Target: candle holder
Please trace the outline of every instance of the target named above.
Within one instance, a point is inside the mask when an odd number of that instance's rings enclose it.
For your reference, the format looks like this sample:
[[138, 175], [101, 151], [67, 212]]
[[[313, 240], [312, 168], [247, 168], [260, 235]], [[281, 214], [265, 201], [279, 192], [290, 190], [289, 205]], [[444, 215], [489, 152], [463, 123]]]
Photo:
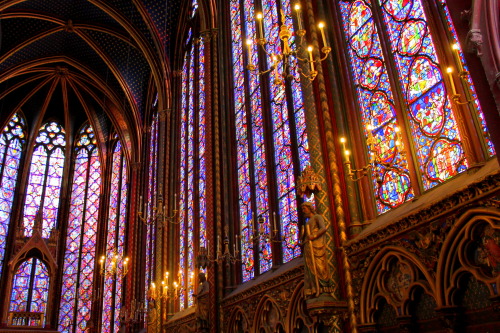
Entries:
[[[254, 233], [251, 239], [254, 243], [259, 242], [262, 238], [268, 242], [282, 242], [279, 238], [279, 232], [277, 228], [276, 221], [276, 215], [274, 212], [272, 215], [272, 229], [269, 225], [269, 232], [266, 232], [264, 224], [265, 220], [265, 216], [259, 215], [257, 218], [257, 228], [254, 229]], [[269, 221], [269, 216], [268, 219]]]
[[239, 257], [239, 253], [238, 246], [240, 237], [236, 234], [233, 245], [233, 252], [230, 251], [228, 232], [228, 228], [226, 225], [225, 232], [225, 236], [222, 242], [222, 250], [221, 245], [220, 237], [217, 235], [216, 250], [216, 257], [211, 256], [210, 245], [207, 240], [207, 247], [201, 245], [197, 258], [197, 262], [198, 266], [204, 269], [211, 263], [216, 262], [219, 264], [226, 263], [226, 265], [233, 264], [242, 261]]
[[[126, 276], [129, 270], [129, 258], [125, 257], [121, 262], [117, 252], [115, 251], [112, 256], [110, 260], [108, 266], [107, 263], [106, 256], [102, 255], [99, 261], [100, 267], [100, 274], [108, 278], [113, 278], [119, 273], [122, 277]], [[121, 264], [122, 268], [120, 271], [120, 265]]]
[[[148, 290], [148, 299], [156, 301], [162, 300], [167, 301], [171, 300], [174, 301], [179, 297], [180, 287], [178, 283], [174, 281], [171, 286], [168, 283], [168, 278], [165, 280], [161, 281], [161, 286], [157, 288], [156, 283], [152, 282]], [[168, 272], [165, 274], [168, 276]]]
[[158, 198], [156, 206], [152, 207], [152, 213], [150, 217], [142, 215], [148, 211], [146, 202], [144, 205], [144, 213], [142, 210], [143, 202], [142, 196], [140, 196], [139, 205], [138, 217], [144, 224], [149, 225], [153, 225], [157, 220], [159, 223], [159, 227], [165, 227], [169, 223], [175, 224], [179, 224], [180, 222], [178, 218], [177, 201], [177, 197], [174, 193], [174, 208], [171, 215], [168, 215], [166, 207], [163, 203], [163, 197], [160, 191]]
[[[282, 23], [279, 30], [278, 37], [282, 43], [282, 48], [280, 52], [273, 53], [267, 50], [269, 44], [264, 35], [263, 24], [263, 17], [262, 13], [257, 13], [256, 18], [258, 29], [257, 43], [265, 54], [271, 59], [269, 69], [263, 71], [259, 71], [256, 65], [252, 63], [253, 40], [249, 39], [246, 41], [248, 53], [248, 64], [246, 68], [254, 75], [264, 75], [272, 71], [276, 71], [274, 83], [278, 85], [283, 84], [283, 77], [290, 78], [290, 69], [293, 65], [294, 58], [301, 62], [309, 65], [309, 74], [305, 74], [299, 67], [297, 70], [302, 76], [307, 78], [312, 81], [315, 79], [318, 73], [314, 65], [323, 62], [329, 55], [331, 51], [331, 47], [327, 44], [325, 32], [325, 25], [322, 21], [318, 25], [319, 30], [320, 28], [323, 44], [321, 51], [324, 55], [314, 60], [312, 45], [307, 48], [309, 58], [301, 58], [299, 55], [305, 52], [302, 48], [304, 38], [306, 31], [303, 27], [300, 4], [296, 3], [294, 7], [296, 14], [296, 19], [298, 30], [295, 35], [299, 37], [296, 50], [292, 50], [290, 46], [290, 40], [292, 36], [292, 30], [285, 24], [286, 17], [282, 9], [281, 11]], [[281, 67], [282, 73], [278, 73]]]
[[[346, 174], [352, 181], [356, 182], [362, 179], [363, 177], [368, 175], [371, 169], [373, 169], [377, 166], [382, 166], [393, 170], [399, 174], [400, 170], [392, 164], [382, 161], [379, 155], [375, 153], [375, 148], [377, 143], [372, 133], [373, 128], [370, 124], [367, 128], [368, 136], [366, 142], [368, 147], [369, 163], [360, 168], [352, 168], [352, 164], [350, 160], [350, 151], [346, 149], [346, 144], [347, 140], [343, 137], [339, 138], [343, 148], [345, 159], [344, 165], [346, 166]], [[397, 125], [394, 129], [395, 145], [402, 155], [405, 155], [402, 142], [402, 136], [400, 128]]]
[[[470, 82], [468, 81], [469, 73], [464, 67], [460, 55], [460, 47], [458, 43], [454, 43], [452, 46], [453, 53], [457, 67], [458, 72], [458, 76], [463, 86], [465, 86], [472, 97], [472, 90], [470, 87]], [[459, 105], [465, 105], [475, 102], [472, 98], [465, 97], [465, 101], [463, 103], [461, 100], [462, 96], [457, 91], [454, 81], [454, 72], [453, 67], [446, 68], [446, 72], [448, 75], [449, 83], [451, 90], [451, 99], [454, 104]]]

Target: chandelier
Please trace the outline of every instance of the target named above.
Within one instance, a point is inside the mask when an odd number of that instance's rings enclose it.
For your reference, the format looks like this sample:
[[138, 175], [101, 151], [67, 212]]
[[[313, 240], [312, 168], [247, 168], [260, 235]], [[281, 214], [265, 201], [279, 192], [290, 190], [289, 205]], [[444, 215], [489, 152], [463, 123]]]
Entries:
[[[331, 51], [331, 47], [328, 46], [325, 33], [325, 25], [322, 21], [318, 25], [322, 37], [323, 47], [321, 50], [324, 56], [314, 59], [312, 46], [307, 47], [308, 58], [301, 58], [300, 55], [305, 54], [305, 50], [301, 47], [304, 43], [303, 38], [306, 33], [303, 25], [301, 7], [298, 2], [294, 7], [296, 15], [296, 19], [298, 30], [296, 34], [299, 38], [295, 43], [296, 47], [293, 50], [291, 46], [292, 30], [285, 24], [286, 17], [282, 9], [281, 11], [282, 23], [279, 30], [278, 36], [282, 43], [281, 50], [275, 45], [269, 44], [265, 36], [263, 26], [263, 13], [256, 13], [256, 19], [258, 28], [257, 39], [257, 43], [270, 60], [266, 62], [271, 64], [269, 68], [261, 71], [252, 62], [253, 40], [248, 38], [246, 42], [248, 53], [248, 64], [246, 68], [254, 75], [263, 75], [268, 73], [274, 71], [274, 84], [279, 85], [284, 83], [283, 78], [290, 78], [290, 68], [297, 67], [297, 72], [312, 81], [315, 79], [318, 73], [315, 66], [325, 60]], [[300, 62], [308, 65], [309, 69], [309, 73], [304, 73], [298, 64]], [[274, 46], [275, 52], [269, 51]]]

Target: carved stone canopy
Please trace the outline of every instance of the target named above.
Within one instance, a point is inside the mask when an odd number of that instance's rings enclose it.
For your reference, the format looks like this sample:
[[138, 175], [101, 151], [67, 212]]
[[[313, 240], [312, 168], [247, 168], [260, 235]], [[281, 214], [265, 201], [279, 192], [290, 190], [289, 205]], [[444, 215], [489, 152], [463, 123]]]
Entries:
[[312, 194], [322, 190], [320, 178], [309, 164], [303, 171], [301, 175], [297, 181], [297, 191], [299, 195], [306, 195], [309, 199]]

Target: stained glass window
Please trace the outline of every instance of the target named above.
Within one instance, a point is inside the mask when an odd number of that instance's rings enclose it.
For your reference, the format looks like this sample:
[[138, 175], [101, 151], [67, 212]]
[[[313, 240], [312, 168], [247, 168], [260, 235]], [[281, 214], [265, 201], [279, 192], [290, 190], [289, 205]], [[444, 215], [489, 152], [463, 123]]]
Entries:
[[[291, 75], [282, 83], [277, 83], [275, 74], [260, 77], [249, 73], [246, 64], [270, 66], [271, 60], [260, 57], [256, 41], [257, 31], [255, 24], [256, 8], [263, 8], [263, 30], [268, 43], [266, 51], [270, 53], [281, 53], [281, 45], [278, 36], [279, 26], [284, 23], [294, 32], [290, 1], [262, 0], [230, 0], [232, 40], [232, 48], [235, 122], [237, 146], [236, 155], [237, 159], [241, 248], [243, 281], [247, 281], [271, 268], [274, 261], [287, 262], [300, 255], [300, 249], [298, 245], [298, 205], [295, 187], [296, 178], [309, 162], [308, 143], [306, 129], [302, 90], [296, 64], [297, 60], [292, 58]], [[268, 236], [274, 225], [279, 229], [282, 241], [282, 258], [274, 258], [271, 248], [271, 243]], [[243, 39], [249, 39], [254, 41], [249, 52], [243, 52]], [[295, 42], [293, 36], [290, 41], [293, 49]], [[258, 236], [258, 241], [255, 247], [253, 240]], [[258, 216], [263, 223], [257, 223]]]
[[185, 291], [190, 290], [189, 294], [182, 292], [180, 296], [180, 309], [194, 305], [194, 299], [192, 295], [194, 288], [192, 275], [195, 269], [195, 245], [207, 247], [207, 241], [206, 227], [207, 223], [206, 206], [206, 158], [205, 154], [206, 136], [205, 89], [205, 54], [204, 41], [201, 37], [195, 43], [191, 43], [189, 51], [185, 55], [182, 79], [181, 131], [180, 168], [179, 224], [180, 228], [179, 276], [181, 288]]
[[[466, 170], [468, 166], [459, 129], [449, 96], [443, 78], [443, 73], [424, 9], [420, 0], [407, 1], [381, 0], [374, 2], [370, 0], [356, 0], [354, 1], [339, 1], [345, 35], [361, 113], [365, 137], [372, 142], [371, 153], [375, 162], [373, 170], [373, 184], [378, 212], [382, 213], [398, 206], [414, 197], [414, 188], [420, 184], [411, 184], [409, 169], [409, 147], [404, 147], [400, 139], [399, 129], [406, 127], [397, 119], [405, 119], [407, 123], [407, 134], [416, 156], [416, 166], [423, 189], [427, 190]], [[384, 53], [381, 41], [387, 41], [391, 53]], [[391, 83], [390, 74], [395, 70], [398, 74], [395, 80]], [[400, 97], [404, 102], [403, 106], [396, 106], [396, 101]], [[380, 12], [380, 22], [375, 19], [374, 12]], [[487, 133], [484, 123], [481, 119], [483, 132]], [[483, 118], [478, 104], [479, 119]], [[403, 109], [399, 118], [397, 109]], [[385, 25], [382, 30], [378, 23]]]
[[62, 177], [64, 165], [66, 140], [64, 130], [60, 125], [55, 122], [50, 122], [43, 125], [40, 129], [36, 138], [34, 150], [31, 162], [24, 212], [23, 222], [26, 236], [31, 236], [33, 230], [35, 215], [40, 208], [43, 214], [43, 225], [42, 236], [47, 239], [51, 231], [56, 225], [58, 213]]
[[192, 0], [192, 18], [195, 15], [198, 9], [198, 1], [196, 0]]
[[0, 135], [0, 277], [1, 279], [5, 253], [6, 243], [11, 216], [12, 207], [17, 181], [19, 165], [23, 149], [26, 139], [26, 127], [25, 120], [20, 115], [16, 113], [12, 117]]
[[153, 281], [154, 273], [156, 234], [156, 230], [154, 222], [154, 208], [157, 202], [157, 191], [156, 193], [157, 183], [158, 155], [158, 145], [159, 123], [158, 115], [157, 112], [153, 118], [151, 129], [149, 159], [149, 178], [147, 192], [147, 199], [144, 206], [144, 210], [140, 210], [145, 212], [147, 221], [146, 226], [147, 230], [146, 235], [146, 255], [145, 298], [147, 301], [147, 294], [149, 287]]
[[121, 307], [122, 294], [123, 272], [126, 220], [127, 194], [127, 165], [120, 140], [115, 145], [113, 153], [109, 212], [107, 229], [106, 248], [105, 252], [107, 255], [104, 262], [105, 273], [104, 280], [102, 322], [101, 332], [116, 332], [119, 328], [119, 318]]
[[61, 293], [61, 300], [59, 314], [59, 332], [85, 332], [92, 307], [92, 289], [94, 280], [96, 240], [98, 227], [98, 216], [100, 199], [101, 173], [99, 157], [95, 135], [91, 126], [87, 124], [80, 132], [76, 145], [74, 172], [66, 241], [66, 249], [63, 267], [63, 281]]
[[[32, 257], [21, 263], [16, 272], [13, 279], [9, 311], [12, 312], [37, 312], [45, 314], [47, 309], [49, 286], [49, 273], [46, 265], [40, 259]], [[36, 326], [40, 324], [33, 320], [29, 322], [21, 323], [19, 324], [30, 326]], [[41, 323], [43, 325], [45, 321]]]

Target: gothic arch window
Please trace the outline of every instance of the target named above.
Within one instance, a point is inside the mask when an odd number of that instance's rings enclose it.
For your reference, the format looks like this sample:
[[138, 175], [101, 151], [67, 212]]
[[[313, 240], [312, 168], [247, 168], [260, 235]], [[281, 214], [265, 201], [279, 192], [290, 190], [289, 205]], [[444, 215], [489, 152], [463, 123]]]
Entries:
[[112, 161], [110, 199], [105, 252], [107, 255], [104, 262], [104, 276], [103, 299], [102, 323], [101, 332], [109, 333], [117, 331], [119, 327], [119, 317], [122, 299], [123, 269], [125, 242], [126, 216], [128, 184], [127, 164], [122, 149], [121, 141], [117, 141], [113, 150]]
[[146, 215], [146, 260], [145, 293], [145, 299], [147, 300], [148, 289], [154, 278], [155, 260], [156, 231], [155, 222], [155, 213], [154, 208], [156, 207], [157, 199], [157, 177], [158, 163], [159, 117], [157, 112], [153, 118], [151, 126], [150, 143], [149, 156], [147, 198], [144, 208]]
[[[401, 1], [385, 0], [356, 0], [352, 1], [338, 1], [354, 80], [361, 119], [368, 148], [368, 158], [374, 167], [372, 180], [377, 211], [380, 214], [397, 207], [421, 193], [442, 183], [467, 169], [474, 161], [469, 157], [472, 149], [481, 150], [481, 159], [494, 155], [493, 148], [489, 139], [482, 112], [470, 78], [466, 76], [471, 95], [476, 101], [463, 108], [453, 103], [450, 97], [455, 94], [454, 80], [460, 80], [445, 73], [446, 64], [451, 63], [451, 45], [458, 40], [444, 1], [439, 1], [439, 6], [425, 6], [422, 0]], [[463, 139], [469, 135], [460, 123], [460, 118], [473, 117], [473, 131], [479, 133], [479, 142], [472, 148]], [[428, 17], [440, 17], [448, 26], [448, 31], [440, 31]], [[457, 56], [461, 60], [454, 63], [455, 74], [463, 61], [463, 54], [458, 49]], [[450, 44], [450, 50], [442, 50], [437, 46]]]
[[[263, 10], [263, 35], [269, 43], [266, 52], [277, 54], [281, 52], [281, 42], [278, 37], [280, 24], [285, 23], [294, 30], [291, 11], [291, 2], [287, 0], [230, 0], [232, 43], [233, 78], [234, 94], [234, 113], [237, 147], [236, 151], [238, 180], [239, 206], [239, 225], [241, 238], [242, 278], [244, 282], [270, 269], [274, 263], [288, 262], [301, 254], [298, 242], [298, 204], [296, 190], [296, 178], [309, 162], [308, 142], [306, 130], [304, 105], [299, 73], [296, 69], [296, 59], [292, 58], [291, 75], [282, 84], [276, 81], [276, 70], [270, 75], [259, 76], [250, 74], [245, 66], [249, 64], [270, 68], [271, 60], [262, 57], [262, 52], [258, 53], [257, 30], [255, 23], [256, 12]], [[256, 233], [269, 235], [271, 230], [277, 229], [282, 239], [281, 248], [273, 253], [272, 244], [266, 236], [258, 236], [258, 244], [254, 245], [253, 238]], [[254, 41], [248, 52], [243, 52], [244, 38]], [[293, 49], [295, 41], [292, 33], [290, 42]], [[263, 223], [256, 222], [260, 216]], [[280, 63], [278, 71], [283, 69]]]
[[92, 290], [94, 282], [94, 275], [96, 251], [101, 182], [101, 168], [95, 135], [90, 125], [85, 125], [81, 130], [76, 141], [74, 169], [66, 243], [66, 248], [63, 266], [63, 279], [59, 317], [59, 331], [64, 332], [85, 332], [92, 307]]
[[0, 136], [0, 277], [1, 279], [6, 248], [6, 242], [11, 218], [12, 208], [17, 181], [19, 167], [24, 146], [26, 142], [26, 124], [24, 119], [21, 115], [16, 113], [12, 117], [4, 128]]
[[34, 222], [36, 213], [41, 208], [43, 215], [43, 223], [42, 236], [47, 239], [51, 231], [56, 225], [58, 213], [61, 187], [62, 178], [64, 166], [66, 141], [64, 129], [57, 123], [52, 121], [42, 125], [35, 140], [34, 150], [31, 161], [25, 204], [24, 208], [23, 223], [26, 236], [31, 236], [33, 231]]
[[[185, 291], [179, 294], [180, 309], [194, 305], [194, 299], [192, 295], [194, 288], [194, 281], [193, 276], [195, 269], [195, 263], [194, 252], [196, 247], [207, 247], [206, 226], [207, 222], [206, 199], [206, 135], [205, 54], [205, 41], [203, 37], [194, 38], [190, 28], [187, 38], [187, 45], [183, 65], [182, 76], [181, 109], [180, 156], [179, 222], [180, 245], [179, 250], [179, 271], [178, 276], [181, 289]], [[192, 4], [198, 6], [195, 0]], [[197, 10], [193, 6], [193, 11]]]
[[[11, 312], [20, 312], [43, 313], [45, 317], [47, 306], [49, 293], [49, 274], [48, 269], [45, 263], [36, 257], [31, 257], [19, 265], [13, 279], [9, 310]], [[45, 318], [42, 323], [16, 323], [17, 325], [30, 326], [43, 326], [45, 322]]]

